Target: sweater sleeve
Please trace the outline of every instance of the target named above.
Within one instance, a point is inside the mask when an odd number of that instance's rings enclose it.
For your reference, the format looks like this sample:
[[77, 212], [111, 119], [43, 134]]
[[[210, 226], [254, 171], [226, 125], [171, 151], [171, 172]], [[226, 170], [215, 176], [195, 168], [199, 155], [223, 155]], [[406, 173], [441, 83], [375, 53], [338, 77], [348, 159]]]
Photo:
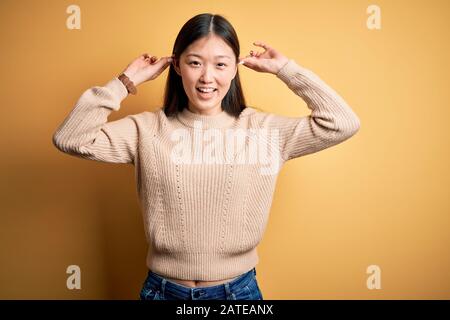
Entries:
[[310, 70], [298, 65], [294, 60], [290, 59], [280, 70], [277, 75], [294, 93], [302, 98], [306, 103], [308, 107], [312, 111], [310, 115], [298, 118], [269, 114], [264, 120], [269, 127], [278, 129], [280, 151], [282, 156], [285, 161], [319, 151], [340, 143], [354, 135], [360, 129], [360, 122], [358, 117], [341, 97], [314, 73]]
[[115, 121], [107, 122], [107, 117], [114, 111], [119, 110], [121, 101], [128, 95], [127, 89], [119, 79], [116, 77], [103, 86], [96, 86], [89, 89], [82, 93], [75, 106], [69, 114], [59, 126], [53, 136], [52, 141], [56, 148], [65, 153], [82, 158], [104, 162], [117, 163], [134, 163], [137, 146], [138, 134], [136, 119], [134, 115], [130, 115]]

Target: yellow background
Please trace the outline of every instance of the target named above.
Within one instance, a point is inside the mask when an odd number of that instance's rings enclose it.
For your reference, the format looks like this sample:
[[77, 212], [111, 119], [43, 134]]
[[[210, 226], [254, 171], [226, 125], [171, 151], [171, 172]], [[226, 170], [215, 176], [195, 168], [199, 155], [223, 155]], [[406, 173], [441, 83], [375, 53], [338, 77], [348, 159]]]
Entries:
[[[93, 86], [104, 84], [122, 71], [130, 61], [144, 52], [160, 56], [170, 54], [175, 38], [183, 24], [194, 15], [205, 12], [223, 14], [234, 26], [240, 39], [242, 55], [248, 54], [256, 40], [264, 41], [317, 74], [345, 99], [360, 118], [362, 128], [353, 138], [329, 149], [287, 162], [280, 174], [265, 237], [258, 248], [260, 262], [257, 266], [258, 280], [265, 299], [450, 299], [449, 138], [449, 1], [324, 1], [81, 1], [4, 1], [0, 1], [1, 67], [1, 145], [0, 298], [113, 299], [137, 299], [146, 274], [145, 255], [147, 246], [135, 186], [132, 166], [108, 164], [75, 158], [59, 152], [50, 141], [56, 128], [68, 114], [83, 91]], [[240, 65], [242, 81], [248, 104], [280, 115], [297, 116], [309, 114], [306, 104], [273, 75], [258, 73]], [[139, 94], [127, 98], [109, 120], [161, 107], [167, 70], [160, 77], [139, 87]], [[67, 8], [71, 3], [81, 6], [81, 30], [66, 29]], [[380, 5], [382, 30], [368, 30], [366, 8], [372, 4]], [[81, 290], [68, 290], [66, 268], [73, 264], [81, 266]], [[378, 265], [381, 269], [381, 290], [369, 290], [366, 285], [368, 265]]]

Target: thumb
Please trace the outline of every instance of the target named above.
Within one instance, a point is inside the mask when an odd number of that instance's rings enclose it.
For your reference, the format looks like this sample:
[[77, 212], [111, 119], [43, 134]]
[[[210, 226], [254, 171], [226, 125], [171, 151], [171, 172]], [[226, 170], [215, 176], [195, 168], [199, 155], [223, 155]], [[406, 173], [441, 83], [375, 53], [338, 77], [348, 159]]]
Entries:
[[159, 60], [154, 63], [156, 64], [160, 64], [161, 66], [166, 64], [172, 62], [172, 57], [170, 56], [166, 56], [159, 59]]
[[173, 59], [172, 56], [167, 56], [164, 58], [166, 63], [171, 63]]
[[155, 76], [159, 76], [170, 64], [172, 60], [173, 59], [169, 56], [170, 57], [163, 57], [158, 60], [152, 64], [152, 66], [156, 67], [156, 73], [153, 75]]
[[251, 58], [251, 56], [249, 55], [245, 57], [240, 57], [239, 60], [238, 64], [245, 64], [247, 63], [249, 58]]
[[257, 58], [251, 56], [247, 56], [243, 58], [238, 59], [240, 60], [239, 64], [243, 64], [249, 67], [255, 67], [259, 65], [259, 62]]

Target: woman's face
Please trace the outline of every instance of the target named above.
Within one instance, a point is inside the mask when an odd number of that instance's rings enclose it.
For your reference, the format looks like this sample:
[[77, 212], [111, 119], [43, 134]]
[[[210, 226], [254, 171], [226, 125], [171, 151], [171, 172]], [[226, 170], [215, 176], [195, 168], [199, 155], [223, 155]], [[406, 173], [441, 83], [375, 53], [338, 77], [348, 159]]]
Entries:
[[[181, 55], [179, 61], [174, 65], [177, 73], [181, 76], [184, 89], [189, 99], [189, 110], [203, 115], [213, 115], [222, 112], [221, 102], [229, 90], [232, 81], [236, 74], [237, 70], [236, 58], [232, 49], [218, 36], [211, 34], [206, 37], [201, 38], [189, 45]], [[208, 92], [201, 92], [199, 88], [203, 88]]]

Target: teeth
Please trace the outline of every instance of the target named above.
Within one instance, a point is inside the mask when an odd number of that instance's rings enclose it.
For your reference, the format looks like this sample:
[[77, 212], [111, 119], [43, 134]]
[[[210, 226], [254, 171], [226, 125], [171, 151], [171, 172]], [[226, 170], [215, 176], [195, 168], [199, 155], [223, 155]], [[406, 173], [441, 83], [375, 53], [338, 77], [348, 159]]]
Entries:
[[207, 88], [209, 89], [201, 88], [197, 88], [199, 91], [207, 93], [210, 92], [212, 92], [216, 89], [212, 88]]

